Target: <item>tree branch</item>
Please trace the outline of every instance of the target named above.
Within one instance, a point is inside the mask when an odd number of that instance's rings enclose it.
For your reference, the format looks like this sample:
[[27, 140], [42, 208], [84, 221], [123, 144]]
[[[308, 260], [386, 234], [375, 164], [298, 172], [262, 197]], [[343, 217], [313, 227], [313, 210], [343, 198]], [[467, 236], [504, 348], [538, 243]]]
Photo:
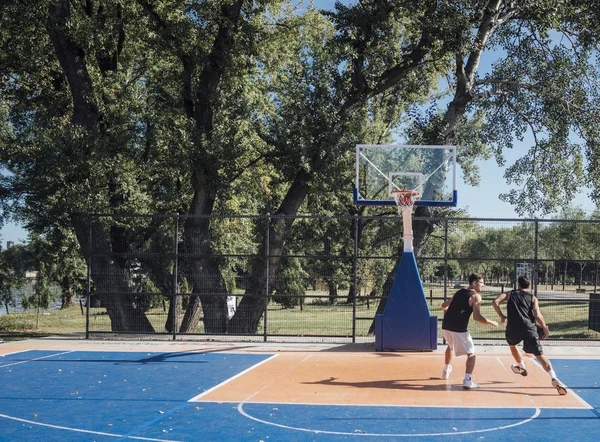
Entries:
[[95, 100], [92, 81], [87, 69], [84, 50], [74, 42], [68, 33], [68, 22], [70, 18], [70, 5], [69, 0], [59, 0], [50, 3], [48, 7], [48, 15], [45, 26], [55, 50], [57, 57], [70, 86], [74, 109], [71, 120], [73, 124], [91, 130], [95, 128], [100, 118], [99, 110]]
[[542, 91], [529, 84], [522, 83], [515, 81], [504, 80], [496, 79], [486, 79], [482, 80], [479, 80], [473, 83], [473, 87], [491, 84], [498, 84], [521, 89], [525, 89], [534, 92], [541, 93]]
[[500, 9], [502, 5], [502, 0], [492, 0], [488, 5], [485, 11], [483, 19], [478, 29], [474, 42], [474, 48], [468, 58], [465, 68], [465, 74], [470, 85], [473, 82], [485, 48], [490, 37], [494, 32], [498, 26], [511, 18], [517, 13], [517, 9], [508, 9], [505, 13], [501, 15]]
[[[419, 41], [415, 46], [404, 58], [402, 62], [389, 69], [380, 76], [375, 85], [371, 88], [366, 87], [366, 85], [359, 87], [354, 83], [354, 87], [356, 92], [349, 100], [345, 102], [340, 111], [342, 115], [363, 104], [371, 98], [382, 92], [391, 88], [404, 78], [411, 72], [419, 66], [423, 64], [426, 57], [431, 51], [433, 47], [433, 38], [430, 28], [425, 19], [434, 13], [437, 7], [436, 2], [429, 2], [429, 6], [426, 11], [421, 22], [422, 26], [422, 31]], [[358, 78], [355, 73], [352, 78]]]

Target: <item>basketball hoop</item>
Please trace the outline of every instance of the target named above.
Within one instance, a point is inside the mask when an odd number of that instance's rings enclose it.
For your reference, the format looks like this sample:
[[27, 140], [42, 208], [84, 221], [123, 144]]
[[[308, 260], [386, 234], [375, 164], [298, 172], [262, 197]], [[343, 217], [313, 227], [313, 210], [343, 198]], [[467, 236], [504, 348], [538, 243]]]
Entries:
[[412, 252], [413, 248], [412, 239], [413, 241], [412, 222], [412, 209], [416, 200], [420, 198], [421, 194], [418, 190], [397, 189], [392, 191], [391, 193], [398, 207], [398, 213], [402, 216], [404, 229], [403, 233], [404, 247], [404, 251]]
[[393, 190], [391, 193], [398, 207], [400, 214], [403, 207], [408, 207], [412, 208], [416, 200], [420, 198], [420, 192], [415, 190], [409, 190], [403, 189], [401, 190]]

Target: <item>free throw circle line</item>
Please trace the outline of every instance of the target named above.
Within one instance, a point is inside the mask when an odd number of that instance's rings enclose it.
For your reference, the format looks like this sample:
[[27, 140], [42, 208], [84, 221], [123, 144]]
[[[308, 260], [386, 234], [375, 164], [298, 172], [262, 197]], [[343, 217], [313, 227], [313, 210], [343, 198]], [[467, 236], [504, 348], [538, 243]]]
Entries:
[[425, 437], [440, 436], [465, 435], [502, 430], [522, 425], [532, 421], [540, 415], [541, 410], [536, 407], [535, 412], [530, 418], [512, 424], [489, 428], [476, 430], [464, 431], [429, 433], [421, 433], [417, 434], [411, 433], [358, 433], [342, 432], [323, 430], [317, 430], [306, 428], [289, 426], [263, 420], [250, 415], [243, 410], [244, 403], [239, 403], [237, 408], [239, 413], [247, 418], [264, 424], [286, 429], [313, 433], [318, 434], [326, 434], [352, 436], [390, 437]]
[[43, 423], [15, 417], [2, 414], [0, 414], [0, 418], [12, 420], [29, 424], [51, 428], [56, 429], [82, 433], [99, 435], [120, 438], [126, 438], [138, 440], [161, 442], [180, 442], [180, 441], [161, 439], [148, 438], [144, 437], [136, 436], [131, 436], [88, 430], [75, 428]]

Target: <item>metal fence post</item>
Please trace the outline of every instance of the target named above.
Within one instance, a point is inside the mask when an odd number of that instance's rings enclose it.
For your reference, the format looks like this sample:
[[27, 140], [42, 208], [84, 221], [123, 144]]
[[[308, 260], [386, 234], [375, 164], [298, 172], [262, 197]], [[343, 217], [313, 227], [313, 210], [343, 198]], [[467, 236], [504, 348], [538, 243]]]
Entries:
[[263, 341], [267, 342], [268, 333], [267, 332], [267, 322], [268, 300], [269, 294], [270, 260], [270, 229], [271, 215], [268, 213], [266, 216], [267, 222], [266, 231], [266, 235], [265, 239], [266, 243], [265, 249], [266, 267], [265, 295], [264, 311], [263, 316], [264, 316], [263, 325]]
[[91, 294], [91, 277], [92, 255], [92, 217], [88, 215], [88, 225], [89, 231], [88, 240], [87, 279], [86, 307], [86, 330], [85, 335], [86, 339], [89, 339], [90, 314]]
[[173, 340], [176, 340], [177, 335], [178, 331], [178, 307], [177, 303], [178, 289], [178, 241], [179, 219], [179, 215], [177, 212], [174, 216], [174, 247], [175, 245], [174, 254], [173, 283], [173, 291], [171, 296], [172, 314]]
[[595, 260], [595, 271], [594, 288], [594, 293], [598, 292], [597, 291], [598, 279], [598, 262], [599, 261]]
[[532, 276], [533, 290], [534, 296], [537, 296], [538, 290], [539, 263], [538, 261], [539, 229], [539, 221], [536, 219], [534, 222], [535, 229], [534, 230], [534, 259]]
[[448, 221], [446, 218], [444, 221], [444, 286], [443, 290], [444, 300], [445, 302], [447, 299], [447, 295], [448, 273]]
[[356, 313], [357, 299], [359, 295], [359, 288], [357, 284], [358, 280], [357, 276], [358, 258], [358, 220], [358, 214], [354, 214], [354, 232], [353, 271], [353, 275], [354, 295], [353, 299], [352, 322], [352, 343], [356, 343]]

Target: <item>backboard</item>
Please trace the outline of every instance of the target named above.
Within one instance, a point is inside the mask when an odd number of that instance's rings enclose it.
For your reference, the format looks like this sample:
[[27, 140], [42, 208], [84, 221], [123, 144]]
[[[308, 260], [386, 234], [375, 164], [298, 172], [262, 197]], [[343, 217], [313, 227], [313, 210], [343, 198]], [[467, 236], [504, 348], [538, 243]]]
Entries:
[[354, 193], [354, 200], [357, 205], [396, 205], [391, 192], [395, 190], [415, 190], [420, 192], [420, 199], [416, 201], [414, 205], [429, 206], [457, 206], [456, 177], [456, 146], [382, 145], [373, 145], [363, 144], [356, 146], [356, 177]]

